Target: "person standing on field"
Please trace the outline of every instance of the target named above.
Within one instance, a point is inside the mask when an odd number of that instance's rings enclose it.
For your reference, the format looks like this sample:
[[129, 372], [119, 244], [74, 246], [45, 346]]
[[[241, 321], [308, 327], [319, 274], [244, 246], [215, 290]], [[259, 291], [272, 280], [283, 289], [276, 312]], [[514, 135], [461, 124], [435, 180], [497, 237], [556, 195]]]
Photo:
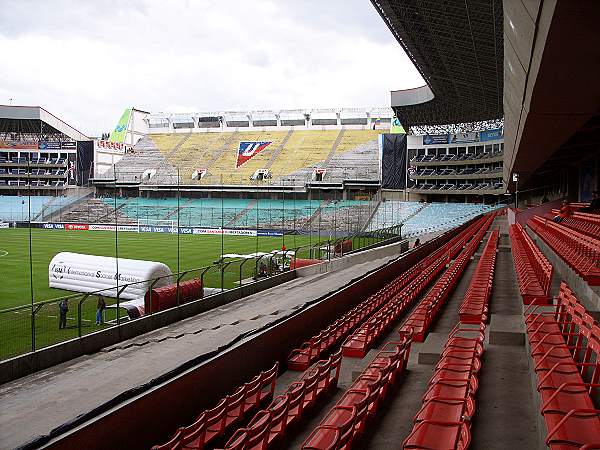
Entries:
[[104, 299], [102, 295], [98, 295], [97, 309], [96, 316], [96, 325], [99, 325], [103, 324], [103, 312], [106, 307], [106, 304]]
[[68, 301], [67, 299], [63, 299], [59, 304], [59, 329], [65, 329], [66, 327], [67, 314], [69, 310], [68, 307]]

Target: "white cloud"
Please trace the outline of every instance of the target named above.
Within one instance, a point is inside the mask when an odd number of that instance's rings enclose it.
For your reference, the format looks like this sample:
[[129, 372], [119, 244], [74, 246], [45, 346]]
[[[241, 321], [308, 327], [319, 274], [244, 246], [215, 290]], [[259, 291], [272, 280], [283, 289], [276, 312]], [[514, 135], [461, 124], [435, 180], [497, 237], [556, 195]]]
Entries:
[[113, 127], [125, 107], [134, 106], [151, 111], [185, 112], [218, 110], [355, 106], [384, 106], [389, 104], [389, 91], [423, 85], [421, 78], [368, 0], [305, 1], [277, 0], [233, 0], [226, 2], [203, 0], [162, 1], [158, 0], [119, 1], [115, 0], [5, 0], [0, 15], [0, 105], [12, 98], [14, 104], [41, 105], [86, 133], [96, 135]]

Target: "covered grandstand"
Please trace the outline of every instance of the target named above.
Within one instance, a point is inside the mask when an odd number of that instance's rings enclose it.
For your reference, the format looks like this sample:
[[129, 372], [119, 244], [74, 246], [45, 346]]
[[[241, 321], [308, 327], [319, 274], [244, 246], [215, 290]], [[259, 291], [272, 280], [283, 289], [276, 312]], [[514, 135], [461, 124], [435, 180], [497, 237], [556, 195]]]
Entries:
[[0, 106], [0, 195], [9, 195], [33, 191], [35, 195], [62, 195], [70, 187], [86, 185], [90, 175], [94, 152], [92, 140], [41, 107], [21, 106]]
[[[385, 108], [349, 108], [345, 109], [329, 109], [199, 113], [186, 115], [176, 114], [165, 115], [155, 114], [148, 117], [149, 133], [109, 169], [95, 170], [94, 183], [100, 188], [116, 183], [132, 192], [143, 192], [183, 185], [188, 190], [213, 190], [224, 185], [234, 192], [240, 185], [258, 189], [278, 187], [282, 189], [298, 187], [302, 189], [307, 199], [314, 199], [310, 192], [316, 189], [340, 190], [345, 198], [352, 198], [357, 190], [366, 190], [372, 194], [380, 184], [380, 135], [389, 130], [392, 112]], [[240, 160], [240, 155], [247, 155], [246, 146], [252, 144], [260, 147]]]
[[[179, 242], [180, 230], [206, 227], [224, 235], [224, 228], [320, 234], [306, 267], [291, 264], [273, 276], [243, 285], [241, 264], [239, 285], [206, 297], [99, 330], [0, 362], [1, 382], [0, 447], [176, 450], [181, 448], [346, 450], [351, 449], [600, 449], [600, 206], [590, 198], [600, 187], [600, 84], [600, 3], [592, 1], [371, 0], [383, 20], [428, 84], [421, 89], [391, 93], [392, 108], [409, 134], [380, 138], [383, 129], [373, 129], [374, 110], [339, 110], [228, 112], [149, 116], [151, 131], [108, 171], [94, 176], [96, 197], [61, 206], [52, 216], [57, 223], [112, 220], [133, 227], [170, 222]], [[18, 222], [25, 204], [15, 196], [0, 214]], [[41, 197], [27, 204], [42, 219], [55, 200]], [[378, 241], [354, 249], [354, 239], [376, 236]], [[386, 145], [401, 156], [379, 161]], [[222, 279], [226, 264], [224, 254], [217, 265]], [[383, 186], [384, 172], [397, 172]], [[571, 80], [570, 90], [555, 88]], [[288, 252], [284, 241], [276, 256]], [[240, 154], [252, 157], [240, 164]], [[262, 179], [251, 178], [262, 169]]]

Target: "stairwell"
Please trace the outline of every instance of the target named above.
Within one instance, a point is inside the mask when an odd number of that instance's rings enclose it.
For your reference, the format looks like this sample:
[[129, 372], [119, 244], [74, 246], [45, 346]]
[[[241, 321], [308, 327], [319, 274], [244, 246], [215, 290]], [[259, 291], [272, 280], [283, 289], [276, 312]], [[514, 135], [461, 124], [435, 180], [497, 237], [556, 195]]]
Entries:
[[113, 223], [116, 221], [121, 224], [132, 224], [137, 222], [120, 211], [127, 203], [126, 202], [118, 206], [116, 209], [112, 206], [99, 199], [89, 198], [82, 202], [78, 202], [74, 207], [63, 213], [59, 217], [59, 221], [64, 222], [102, 223]]
[[335, 140], [329, 153], [329, 154], [324, 162], [321, 167], [326, 168], [327, 168], [335, 154], [338, 146], [343, 138], [345, 132], [345, 128], [342, 128], [339, 133]]
[[229, 149], [232, 143], [237, 139], [239, 135], [239, 131], [235, 130], [231, 135], [223, 144], [213, 155], [206, 165], [207, 175], [213, 177], [215, 176], [210, 173], [211, 166], [220, 158], [225, 151]]
[[129, 221], [129, 217], [125, 214], [121, 214], [119, 211], [125, 207], [133, 199], [129, 199], [124, 203], [123, 203], [112, 210], [107, 212], [106, 214], [102, 215], [96, 219], [96, 222], [103, 223], [107, 222], [109, 223], [114, 220], [115, 215], [124, 219], [125, 220]]
[[361, 231], [367, 231], [369, 228], [369, 226], [381, 203], [381, 200], [379, 199], [370, 214], [366, 221], [361, 228]]
[[172, 217], [174, 216], [186, 206], [192, 202], [192, 198], [188, 198], [190, 199], [186, 199], [182, 204], [180, 199], [180, 206], [175, 208], [167, 213], [167, 214], [164, 218], [164, 220], [168, 220]]
[[[165, 174], [163, 174], [161, 169], [166, 169], [167, 174], [169, 173], [169, 168], [174, 169], [178, 172], [177, 167], [174, 166], [169, 162], [170, 158], [174, 156], [179, 149], [192, 135], [191, 129], [190, 132], [185, 134], [181, 140], [166, 154], [164, 156], [164, 160], [160, 165], [156, 167], [156, 172], [157, 170], [156, 176], [164, 178]], [[170, 175], [165, 175], [168, 177], [170, 177]]]
[[293, 133], [293, 129], [290, 129], [279, 146], [277, 148], [265, 165], [264, 169], [270, 169], [270, 168], [274, 162], [279, 156]]
[[85, 188], [84, 193], [78, 199], [71, 203], [69, 203], [56, 210], [52, 211], [52, 205], [54, 202], [47, 204], [33, 220], [46, 221], [55, 220], [63, 215], [83, 202], [92, 197], [93, 193], [93, 190], [89, 188]]
[[39, 218], [44, 216], [45, 211], [53, 205], [56, 199], [56, 197], [52, 197], [32, 219], [32, 221], [37, 221], [38, 219]]
[[312, 228], [312, 226], [315, 222], [319, 220], [324, 209], [325, 208], [331, 203], [331, 200], [323, 200], [319, 206], [315, 211], [305, 223], [304, 226], [307, 228]]
[[225, 224], [226, 227], [232, 227], [240, 220], [250, 211], [256, 206], [257, 201], [254, 199], [249, 202], [246, 207], [236, 214], [230, 221]]
[[183, 138], [166, 154], [166, 158], [168, 159], [175, 155], [175, 154], [184, 143], [188, 141], [192, 134], [192, 131], [188, 132], [190, 133], [185, 134]]
[[427, 207], [430, 205], [427, 203], [423, 203], [421, 207], [419, 207], [416, 211], [405, 218], [404, 221], [405, 222], [414, 217], [422, 211]]

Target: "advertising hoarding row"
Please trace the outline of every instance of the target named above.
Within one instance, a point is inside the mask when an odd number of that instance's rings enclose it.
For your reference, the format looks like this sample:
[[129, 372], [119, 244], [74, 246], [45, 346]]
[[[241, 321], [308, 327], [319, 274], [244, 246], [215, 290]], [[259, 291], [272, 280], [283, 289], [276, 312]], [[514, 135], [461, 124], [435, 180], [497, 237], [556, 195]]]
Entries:
[[457, 144], [481, 142], [503, 139], [503, 128], [497, 128], [499, 129], [486, 130], [478, 132], [456, 133], [452, 133], [432, 135], [428, 134], [422, 136], [423, 145]]
[[[174, 226], [131, 225], [97, 224], [73, 223], [39, 223], [38, 226], [44, 229], [55, 229], [73, 231], [109, 231], [130, 232], [166, 233], [177, 234], [178, 227]], [[217, 235], [246, 236], [256, 237], [257, 236], [268, 236], [275, 237], [284, 235], [282, 231], [274, 230], [231, 229], [188, 227], [179, 227], [179, 234], [196, 235]]]
[[59, 142], [61, 141], [33, 141], [29, 142], [15, 141], [0, 140], [0, 150], [15, 151], [20, 151], [27, 150], [34, 151], [41, 150], [45, 151], [62, 150], [76, 150], [77, 146], [77, 142], [73, 141]]

